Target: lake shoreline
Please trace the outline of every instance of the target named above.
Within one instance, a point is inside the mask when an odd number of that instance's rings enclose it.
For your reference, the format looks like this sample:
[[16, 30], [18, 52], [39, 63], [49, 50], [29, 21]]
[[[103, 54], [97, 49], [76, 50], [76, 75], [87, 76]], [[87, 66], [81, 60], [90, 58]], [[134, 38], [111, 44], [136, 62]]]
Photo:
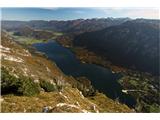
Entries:
[[[124, 77], [123, 78], [118, 80], [118, 81], [123, 87], [123, 89], [128, 89], [126, 90], [135, 89], [136, 91], [137, 92], [132, 92], [130, 91], [126, 93], [129, 94], [135, 98], [137, 102], [136, 107], [135, 106], [136, 111], [143, 111], [142, 108], [147, 109], [146, 106], [148, 106], [152, 108], [153, 105], [154, 107], [154, 104], [149, 104], [145, 102], [146, 97], [145, 96], [143, 92], [140, 92], [141, 91], [146, 91], [145, 94], [147, 94], [148, 98], [146, 99], [150, 99], [150, 92], [151, 92], [155, 93], [154, 97], [155, 101], [158, 96], [158, 92], [155, 91], [158, 91], [158, 79], [157, 77], [150, 74], [151, 73], [140, 72], [142, 71], [133, 70], [118, 66], [113, 65], [111, 62], [104, 59], [92, 52], [87, 50], [87, 49], [81, 47], [77, 47], [73, 46], [72, 41], [73, 40], [72, 38], [68, 39], [67, 38], [65, 42], [65, 37], [62, 39], [60, 38], [57, 40], [56, 41], [63, 46], [71, 50], [82, 63], [85, 63], [96, 64], [100, 66], [104, 67], [111, 70], [114, 73], [119, 73], [123, 74]], [[159, 101], [156, 101], [156, 107]], [[139, 92], [139, 88], [141, 88], [141, 89]], [[143, 110], [145, 111], [147, 110]], [[154, 89], [151, 89], [152, 88]], [[156, 92], [153, 92], [154, 91]]]
[[[44, 54], [46, 51], [46, 55], [47, 55], [49, 59], [53, 60], [57, 65], [65, 74], [70, 75], [74, 77], [81, 77], [83, 76], [90, 80], [93, 86], [99, 91], [107, 95], [107, 97], [111, 98], [111, 99], [120, 101], [122, 103], [127, 104], [132, 108], [134, 107], [130, 104], [132, 104], [131, 99], [132, 99], [130, 96], [122, 92], [122, 88], [120, 84], [118, 83], [117, 79], [119, 79], [118, 74], [120, 73], [114, 73], [108, 69], [102, 66], [90, 63], [91, 64], [86, 63], [82, 63], [79, 59], [76, 58], [75, 54], [71, 50], [64, 47], [55, 40], [55, 42], [51, 41], [48, 43], [41, 43], [35, 44], [39, 46], [35, 47], [40, 49], [37, 51], [42, 51]], [[126, 99], [130, 99], [131, 101], [130, 101], [131, 103], [125, 103], [123, 102], [127, 102]], [[65, 66], [64, 59], [66, 63], [68, 60], [67, 66]], [[60, 48], [60, 52], [56, 50]], [[114, 86], [111, 88], [114, 90], [111, 90], [110, 86]], [[61, 62], [61, 56], [63, 59]], [[63, 54], [63, 51], [66, 51], [66, 53], [64, 52]], [[77, 67], [80, 65], [82, 67]], [[52, 52], [48, 52], [50, 51], [54, 51]], [[67, 58], [68, 53], [69, 55], [68, 57]], [[65, 58], [62, 57], [66, 56]], [[99, 74], [100, 76], [96, 75]], [[100, 79], [101, 81], [97, 80]], [[55, 47], [59, 46], [58, 47], [58, 48]], [[109, 92], [106, 91], [111, 91]], [[115, 93], [113, 92], [116, 91]], [[119, 94], [120, 96], [117, 95]], [[62, 52], [61, 50], [62, 48]], [[70, 57], [70, 53], [71, 55]], [[49, 49], [50, 47], [50, 50]], [[52, 48], [54, 49], [51, 49]], [[69, 64], [71, 65], [68, 65]], [[106, 72], [108, 73], [105, 73]]]

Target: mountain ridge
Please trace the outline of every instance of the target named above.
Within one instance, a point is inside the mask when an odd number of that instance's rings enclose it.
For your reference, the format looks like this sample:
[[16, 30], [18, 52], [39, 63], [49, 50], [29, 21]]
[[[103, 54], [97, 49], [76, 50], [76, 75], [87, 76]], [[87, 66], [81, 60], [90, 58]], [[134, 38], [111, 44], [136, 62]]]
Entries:
[[[122, 64], [123, 66], [124, 62], [130, 66], [134, 66], [143, 71], [147, 70], [154, 74], [160, 74], [157, 72], [159, 72], [158, 68], [156, 66], [158, 61], [154, 61], [158, 59], [158, 55], [159, 27], [145, 22], [129, 21], [122, 24], [121, 25], [108, 27], [102, 30], [98, 31], [85, 33], [77, 36], [74, 38], [73, 43], [75, 45], [85, 47], [98, 53], [99, 55], [104, 56], [109, 59], [114, 63]], [[144, 61], [142, 59], [142, 55], [150, 61], [147, 63], [143, 63], [146, 67], [142, 67], [142, 62], [147, 62], [146, 60]], [[137, 60], [140, 63], [136, 63]], [[156, 48], [153, 46], [157, 46]], [[157, 62], [155, 63], [152, 62]]]

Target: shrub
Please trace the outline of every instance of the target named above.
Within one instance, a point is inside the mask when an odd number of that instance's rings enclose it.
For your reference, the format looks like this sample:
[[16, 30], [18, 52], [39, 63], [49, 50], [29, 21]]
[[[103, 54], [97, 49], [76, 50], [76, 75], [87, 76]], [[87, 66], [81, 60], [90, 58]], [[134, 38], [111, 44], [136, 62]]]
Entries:
[[17, 91], [20, 86], [20, 84], [19, 79], [9, 74], [9, 73], [3, 66], [1, 69], [1, 90], [2, 94], [14, 93], [18, 94], [18, 91]]
[[40, 93], [40, 88], [38, 84], [37, 83], [33, 83], [35, 82], [31, 79], [29, 78], [25, 78], [21, 79], [21, 85], [18, 89], [18, 93], [22, 94], [26, 96], [32, 96]]
[[47, 81], [43, 80], [41, 80], [40, 83], [41, 88], [42, 88], [47, 92], [51, 92], [56, 90], [56, 88], [57, 90], [56, 85], [54, 85]]
[[150, 106], [149, 108], [150, 112], [154, 113], [152, 112], [156, 113], [159, 113], [160, 111], [160, 105], [159, 105], [155, 103], [151, 105]]
[[17, 36], [21, 36], [21, 33], [19, 32], [14, 32], [13, 35]]
[[37, 94], [40, 92], [39, 85], [35, 83], [34, 82], [32, 79], [25, 77], [17, 78], [14, 76], [9, 74], [9, 72], [3, 67], [2, 66], [1, 73], [1, 88], [2, 94], [7, 94], [11, 93], [19, 95], [23, 95], [30, 96]]
[[160, 106], [157, 104], [155, 103], [151, 105], [147, 104], [146, 103], [143, 109], [143, 111], [148, 113], [153, 112], [151, 113], [156, 113], [160, 112]]

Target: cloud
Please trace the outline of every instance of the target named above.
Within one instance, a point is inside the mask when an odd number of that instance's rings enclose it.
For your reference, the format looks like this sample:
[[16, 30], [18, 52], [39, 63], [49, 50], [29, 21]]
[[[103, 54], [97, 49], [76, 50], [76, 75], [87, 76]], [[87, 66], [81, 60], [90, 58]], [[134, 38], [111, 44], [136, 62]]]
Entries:
[[135, 18], [141, 18], [139, 17], [148, 18], [152, 19], [150, 18], [155, 19], [159, 19], [159, 13], [158, 9], [139, 9], [135, 10], [131, 10], [125, 13], [126, 16], [129, 16]]
[[138, 18], [143, 18], [156, 19], [160, 19], [159, 16], [159, 10], [155, 8], [124, 8], [117, 7], [113, 8], [95, 8], [95, 9], [103, 12], [107, 15], [113, 16], [116, 17], [123, 17]]

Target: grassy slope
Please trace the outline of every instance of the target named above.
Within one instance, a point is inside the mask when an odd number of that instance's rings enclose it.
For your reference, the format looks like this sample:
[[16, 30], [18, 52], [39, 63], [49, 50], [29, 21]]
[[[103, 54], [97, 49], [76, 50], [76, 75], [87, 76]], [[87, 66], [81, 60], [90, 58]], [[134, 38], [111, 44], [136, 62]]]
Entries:
[[[52, 108], [54, 108], [57, 104], [61, 103], [65, 103], [69, 104], [76, 105], [77, 101], [79, 104], [81, 109], [86, 110], [90, 112], [97, 112], [92, 109], [93, 106], [94, 104], [99, 111], [100, 112], [134, 112], [126, 106], [124, 105], [122, 105], [108, 98], [104, 95], [99, 93], [94, 97], [90, 98], [82, 98], [78, 90], [74, 88], [66, 87], [62, 93], [64, 95], [62, 95], [58, 92], [41, 92], [39, 95], [31, 97], [23, 96], [19, 96], [9, 95], [3, 96], [4, 100], [4, 102], [2, 102], [2, 112], [41, 112], [43, 107], [45, 106], [49, 106]], [[59, 108], [58, 110], [50, 111], [53, 112], [81, 112], [79, 111], [67, 108], [69, 110], [67, 110], [63, 108]], [[64, 97], [65, 95], [67, 98], [67, 99]]]

